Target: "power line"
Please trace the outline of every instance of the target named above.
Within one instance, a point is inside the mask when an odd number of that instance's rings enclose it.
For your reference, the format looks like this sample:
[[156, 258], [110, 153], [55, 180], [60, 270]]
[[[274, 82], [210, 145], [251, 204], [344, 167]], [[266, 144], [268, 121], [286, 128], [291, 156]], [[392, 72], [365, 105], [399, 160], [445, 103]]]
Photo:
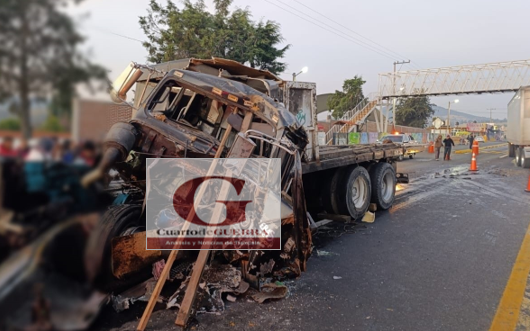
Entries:
[[[353, 38], [341, 35], [334, 31], [326, 28], [293, 12], [279, 5], [268, 0], [264, 0], [267, 2], [291, 14], [312, 24], [315, 25], [320, 28], [336, 35], [346, 40], [368, 49], [392, 60], [394, 60], [394, 57], [388, 55], [376, 49], [369, 45], [364, 45], [354, 40]], [[309, 17], [311, 16], [305, 15]], [[314, 19], [317, 21], [319, 20]]]
[[[327, 16], [316, 10], [297, 0], [293, 0], [311, 11], [325, 18], [330, 21], [347, 30], [362, 38], [363, 39], [368, 41], [392, 53], [396, 56], [404, 59], [409, 57], [407, 57], [386, 47], [374, 41], [369, 38], [364, 36], [348, 27]], [[418, 67], [413, 63], [412, 65], [416, 67]]]
[[101, 32], [117, 36], [123, 38], [138, 42], [143, 44], [144, 42], [144, 41], [131, 37], [116, 33], [103, 28], [98, 27], [94, 26], [88, 26], [90, 27]]
[[315, 21], [328, 27], [336, 32], [344, 35], [350, 39], [354, 39], [353, 40], [349, 40], [361, 46], [363, 45], [370, 49], [370, 50], [380, 52], [380, 54], [383, 53], [392, 58], [396, 57], [395, 56], [383, 50], [379, 49], [348, 34], [339, 29], [336, 28], [314, 17], [309, 15], [286, 3], [280, 0], [275, 0], [278, 2], [282, 4]]

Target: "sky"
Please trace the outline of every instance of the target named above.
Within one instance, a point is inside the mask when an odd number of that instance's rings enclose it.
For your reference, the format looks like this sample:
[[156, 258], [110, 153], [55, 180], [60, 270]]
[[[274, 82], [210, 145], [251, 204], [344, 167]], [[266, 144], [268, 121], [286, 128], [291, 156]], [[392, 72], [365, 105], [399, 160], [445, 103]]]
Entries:
[[[528, 59], [530, 55], [530, 45], [524, 23], [530, 10], [530, 1], [524, 0], [487, 1], [481, 0], [451, 0], [441, 1], [407, 0], [352, 1], [342, 0], [234, 0], [233, 7], [249, 7], [255, 20], [272, 20], [279, 23], [286, 43], [291, 45], [283, 61], [289, 65], [287, 71], [280, 76], [286, 79], [306, 65], [309, 69], [307, 73], [300, 75], [297, 80], [317, 83], [317, 94], [332, 92], [340, 88], [344, 80], [360, 74], [367, 82], [364, 87], [365, 95], [377, 91], [379, 73], [393, 71], [393, 62], [399, 60], [411, 60], [410, 64], [398, 66], [399, 71]], [[147, 53], [141, 44], [145, 37], [139, 26], [138, 17], [146, 14], [149, 0], [86, 0], [79, 5], [66, 9], [75, 17], [81, 31], [87, 38], [84, 47], [91, 59], [109, 69], [109, 76], [113, 81], [130, 61], [146, 62]], [[489, 108], [493, 108], [493, 118], [505, 118], [507, 104], [512, 97], [513, 93], [465, 96], [432, 97], [430, 101], [445, 108], [450, 100], [459, 99], [459, 103], [450, 105], [453, 109], [481, 116], [489, 116]], [[318, 20], [310, 23], [304, 13]], [[208, 7], [213, 9], [213, 1], [205, 0]], [[352, 37], [365, 43], [351, 42]]]

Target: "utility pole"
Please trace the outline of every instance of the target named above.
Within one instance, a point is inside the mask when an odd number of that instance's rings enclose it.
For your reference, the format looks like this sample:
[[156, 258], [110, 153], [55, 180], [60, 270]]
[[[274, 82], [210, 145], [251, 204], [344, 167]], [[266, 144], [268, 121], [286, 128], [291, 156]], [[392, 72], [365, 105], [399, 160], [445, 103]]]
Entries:
[[492, 123], [492, 111], [494, 110], [498, 110], [495, 108], [490, 108], [486, 110], [489, 110], [490, 114], [490, 123]]
[[[406, 61], [395, 61], [393, 64], [393, 93], [394, 97], [393, 102], [393, 132], [395, 131], [396, 119], [396, 103], [397, 99], [396, 94], [396, 66], [399, 64], [406, 64], [410, 63], [410, 60]], [[388, 122], [388, 118], [386, 122], [387, 124]], [[385, 128], [385, 132], [386, 130], [388, 128]]]
[[[449, 101], [448, 106], [448, 111], [447, 128], [447, 133], [450, 134], [451, 134], [450, 128], [451, 124], [450, 119], [451, 103], [451, 101]], [[458, 103], [459, 101], [460, 100], [456, 99], [455, 98], [454, 103]]]

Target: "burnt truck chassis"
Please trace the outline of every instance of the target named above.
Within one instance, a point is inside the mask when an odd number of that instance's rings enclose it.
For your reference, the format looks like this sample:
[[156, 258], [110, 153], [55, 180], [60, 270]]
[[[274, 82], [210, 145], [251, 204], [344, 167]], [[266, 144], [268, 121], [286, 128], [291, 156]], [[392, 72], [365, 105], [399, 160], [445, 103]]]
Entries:
[[[258, 145], [251, 157], [282, 158], [282, 200], [292, 208], [292, 214], [282, 220], [282, 251], [219, 251], [214, 254], [228, 263], [242, 265], [244, 278], [252, 285], [259, 287], [257, 270], [272, 259], [276, 262], [270, 273], [276, 277], [296, 277], [306, 270], [306, 263], [311, 253], [311, 225], [323, 209], [329, 214], [349, 214], [354, 220], [362, 217], [372, 201], [381, 209], [389, 209], [394, 200], [396, 176], [395, 161], [403, 151], [395, 144], [347, 146], [321, 146], [317, 157], [309, 158], [305, 152], [308, 136], [305, 129], [282, 103], [282, 82], [270, 73], [242, 66], [236, 62], [219, 59], [204, 60], [177, 61], [179, 69], [161, 71], [167, 64], [160, 65], [156, 68], [135, 65], [142, 70], [143, 81], [137, 83], [134, 116], [129, 121], [115, 124], [109, 132], [105, 141], [105, 152], [99, 167], [83, 180], [86, 185], [104, 176], [111, 168], [117, 170], [124, 186], [136, 188], [135, 205], [114, 206], [92, 236], [88, 270], [93, 270], [90, 278], [107, 290], [117, 290], [121, 280], [128, 284], [140, 270], [167, 256], [161, 251], [147, 251], [136, 243], [145, 243], [144, 214], [146, 183], [146, 158], [212, 158], [221, 147], [221, 158], [238, 151], [233, 150], [238, 133]], [[193, 259], [196, 253], [179, 252], [178, 260]], [[219, 139], [228, 130], [232, 130], [223, 147]], [[360, 189], [365, 193], [360, 204], [354, 199]]]

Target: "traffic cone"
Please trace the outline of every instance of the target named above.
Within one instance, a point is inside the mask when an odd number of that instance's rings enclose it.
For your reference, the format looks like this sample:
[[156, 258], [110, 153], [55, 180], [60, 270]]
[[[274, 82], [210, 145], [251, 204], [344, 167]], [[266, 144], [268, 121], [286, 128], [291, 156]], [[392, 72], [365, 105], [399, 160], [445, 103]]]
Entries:
[[429, 148], [428, 149], [428, 153], [434, 153], [434, 146], [433, 142], [430, 142]]
[[530, 192], [530, 177], [529, 175], [528, 185], [527, 183], [527, 188], [525, 190], [526, 192]]
[[472, 148], [472, 152], [473, 152], [477, 155], [479, 155], [479, 145], [478, 141], [475, 140], [473, 143]]
[[476, 160], [476, 155], [473, 151], [472, 155], [471, 164], [469, 171], [478, 171]]

